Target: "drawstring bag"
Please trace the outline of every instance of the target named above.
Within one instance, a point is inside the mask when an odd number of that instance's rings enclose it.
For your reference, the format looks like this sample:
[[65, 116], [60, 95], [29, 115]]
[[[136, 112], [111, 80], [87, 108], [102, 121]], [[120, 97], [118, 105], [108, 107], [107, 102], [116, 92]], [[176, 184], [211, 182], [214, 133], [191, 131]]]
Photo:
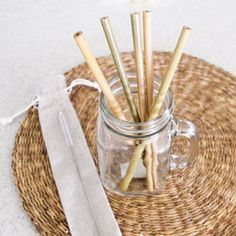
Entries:
[[0, 119], [1, 124], [6, 124], [11, 123], [14, 119], [32, 106], [37, 106], [41, 128], [49, 159], [52, 171], [67, 221], [72, 235], [91, 236], [121, 236], [121, 233], [101, 183], [92, 157], [87, 144], [84, 134], [77, 116], [69, 98], [69, 94], [75, 86], [84, 85], [100, 90], [96, 83], [81, 79], [75, 80], [66, 88], [65, 80], [64, 76], [57, 76], [50, 79], [41, 85], [40, 95], [33, 100], [30, 105], [12, 117]]

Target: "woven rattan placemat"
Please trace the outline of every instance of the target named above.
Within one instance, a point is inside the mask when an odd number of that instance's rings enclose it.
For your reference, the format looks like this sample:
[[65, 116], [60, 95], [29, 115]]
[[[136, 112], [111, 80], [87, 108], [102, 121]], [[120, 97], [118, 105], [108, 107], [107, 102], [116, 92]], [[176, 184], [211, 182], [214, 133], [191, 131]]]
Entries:
[[[120, 196], [107, 192], [111, 206], [124, 235], [183, 235], [204, 235], [231, 236], [236, 235], [236, 121], [236, 78], [230, 74], [200, 59], [186, 55], [182, 58], [172, 86], [175, 102], [175, 116], [193, 121], [198, 127], [200, 135], [200, 152], [192, 168], [169, 174], [164, 192], [155, 196], [133, 198]], [[52, 174], [40, 128], [37, 110], [31, 109], [28, 113], [16, 137], [12, 166], [16, 184], [23, 202], [23, 206], [28, 213], [39, 232], [43, 235], [70, 235], [68, 227], [58, 195]], [[82, 125], [92, 153], [97, 165], [97, 159], [95, 135], [98, 95], [96, 91], [89, 88], [81, 87], [75, 90], [71, 96], [71, 100], [75, 108]], [[170, 57], [169, 53], [162, 52], [154, 54], [155, 74], [161, 77], [165, 73]], [[78, 77], [94, 79], [86, 65], [81, 65], [66, 73], [69, 83]], [[113, 61], [111, 57], [102, 57], [98, 61], [107, 79], [117, 74]], [[126, 53], [122, 56], [127, 71], [135, 71], [133, 54]]]

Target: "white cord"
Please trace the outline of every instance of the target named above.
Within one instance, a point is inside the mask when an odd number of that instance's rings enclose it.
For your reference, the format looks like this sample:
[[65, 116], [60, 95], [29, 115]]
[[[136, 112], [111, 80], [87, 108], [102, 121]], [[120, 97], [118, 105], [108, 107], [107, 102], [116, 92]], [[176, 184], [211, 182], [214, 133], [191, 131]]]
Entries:
[[[11, 124], [15, 119], [23, 114], [28, 111], [31, 107], [35, 106], [36, 107], [39, 105], [40, 99], [38, 96], [30, 96], [31, 97], [30, 101], [31, 100], [30, 104], [18, 112], [13, 115], [8, 117], [4, 117], [0, 118], [0, 125], [5, 126]], [[95, 89], [98, 90], [99, 94], [101, 91], [99, 85], [95, 82], [90, 81], [86, 79], [75, 79], [77, 80], [73, 80], [69, 86], [65, 88], [66, 93], [69, 94], [71, 93], [73, 89], [79, 85], [82, 85], [90, 87]], [[31, 98], [33, 97], [33, 99]]]
[[68, 93], [69, 95], [72, 92], [73, 88], [77, 87], [78, 85], [82, 85], [97, 89], [99, 93], [100, 91], [101, 93], [101, 90], [97, 82], [93, 82], [86, 79], [75, 79], [77, 80], [73, 80], [70, 85], [66, 88], [66, 90]]
[[20, 111], [11, 116], [7, 117], [4, 117], [0, 118], [0, 124], [4, 126], [12, 123], [15, 119], [29, 110], [32, 106], [36, 106], [37, 105], [39, 100], [38, 99], [38, 98], [34, 100], [27, 106]]

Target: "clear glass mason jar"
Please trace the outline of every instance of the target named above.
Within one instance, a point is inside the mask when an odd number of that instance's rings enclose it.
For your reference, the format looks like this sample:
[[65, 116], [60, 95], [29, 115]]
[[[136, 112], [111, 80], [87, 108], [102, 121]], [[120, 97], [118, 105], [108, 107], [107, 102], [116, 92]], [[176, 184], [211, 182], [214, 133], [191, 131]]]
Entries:
[[[109, 80], [109, 84], [114, 94], [122, 107], [124, 112], [130, 121], [124, 121], [119, 119], [113, 115], [109, 108], [107, 101], [102, 92], [100, 96], [99, 111], [96, 133], [100, 175], [101, 180], [105, 188], [110, 191], [120, 194], [143, 195], [150, 195], [162, 191], [166, 177], [170, 169], [178, 169], [185, 168], [191, 165], [198, 151], [198, 134], [195, 125], [189, 121], [184, 121], [175, 119], [172, 114], [173, 110], [173, 99], [170, 90], [165, 99], [162, 112], [160, 116], [154, 120], [146, 122], [138, 123], [133, 122], [131, 117], [122, 86], [118, 77], [115, 77]], [[140, 144], [150, 145], [153, 149], [154, 147], [157, 164], [154, 170], [157, 181], [153, 192], [147, 191], [146, 180], [146, 169], [144, 164], [143, 157], [139, 159], [138, 163], [136, 167], [134, 176], [126, 192], [120, 192], [119, 184], [125, 176], [135, 149]], [[171, 144], [175, 136], [183, 136], [190, 140], [185, 154], [181, 155], [170, 154]], [[135, 75], [129, 74], [129, 81], [132, 93], [133, 93], [137, 104], [137, 83]], [[156, 77], [154, 80], [154, 98], [157, 93], [161, 81]]]

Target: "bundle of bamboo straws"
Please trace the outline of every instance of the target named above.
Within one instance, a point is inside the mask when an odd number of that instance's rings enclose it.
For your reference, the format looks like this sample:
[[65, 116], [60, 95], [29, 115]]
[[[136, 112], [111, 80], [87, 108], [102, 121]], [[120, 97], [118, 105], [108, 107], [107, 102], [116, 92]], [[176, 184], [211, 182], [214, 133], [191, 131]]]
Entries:
[[[141, 13], [132, 13], [131, 18], [132, 32], [136, 66], [136, 75], [138, 87], [138, 93], [139, 109], [137, 108], [130, 88], [129, 83], [113, 32], [110, 22], [109, 17], [104, 17], [100, 19], [112, 56], [114, 60], [123, 89], [134, 121], [139, 122], [149, 121], [157, 118], [160, 114], [161, 108], [183, 52], [183, 49], [188, 36], [191, 29], [185, 26], [183, 27], [173, 53], [165, 76], [162, 81], [157, 95], [155, 99], [153, 99], [153, 55], [152, 22], [152, 13], [149, 11], [143, 11], [143, 36], [144, 48], [142, 42]], [[123, 192], [127, 191], [130, 183], [134, 175], [139, 160], [143, 157], [146, 170], [146, 181], [148, 191], [153, 192], [157, 187], [157, 171], [156, 171], [158, 163], [156, 146], [152, 142], [151, 144], [139, 143], [135, 148], [125, 176], [119, 184], [119, 189]], [[113, 94], [95, 58], [90, 50], [82, 32], [76, 32], [74, 37], [89, 67], [93, 73], [113, 112], [117, 117], [123, 120], [127, 120], [117, 100]]]

